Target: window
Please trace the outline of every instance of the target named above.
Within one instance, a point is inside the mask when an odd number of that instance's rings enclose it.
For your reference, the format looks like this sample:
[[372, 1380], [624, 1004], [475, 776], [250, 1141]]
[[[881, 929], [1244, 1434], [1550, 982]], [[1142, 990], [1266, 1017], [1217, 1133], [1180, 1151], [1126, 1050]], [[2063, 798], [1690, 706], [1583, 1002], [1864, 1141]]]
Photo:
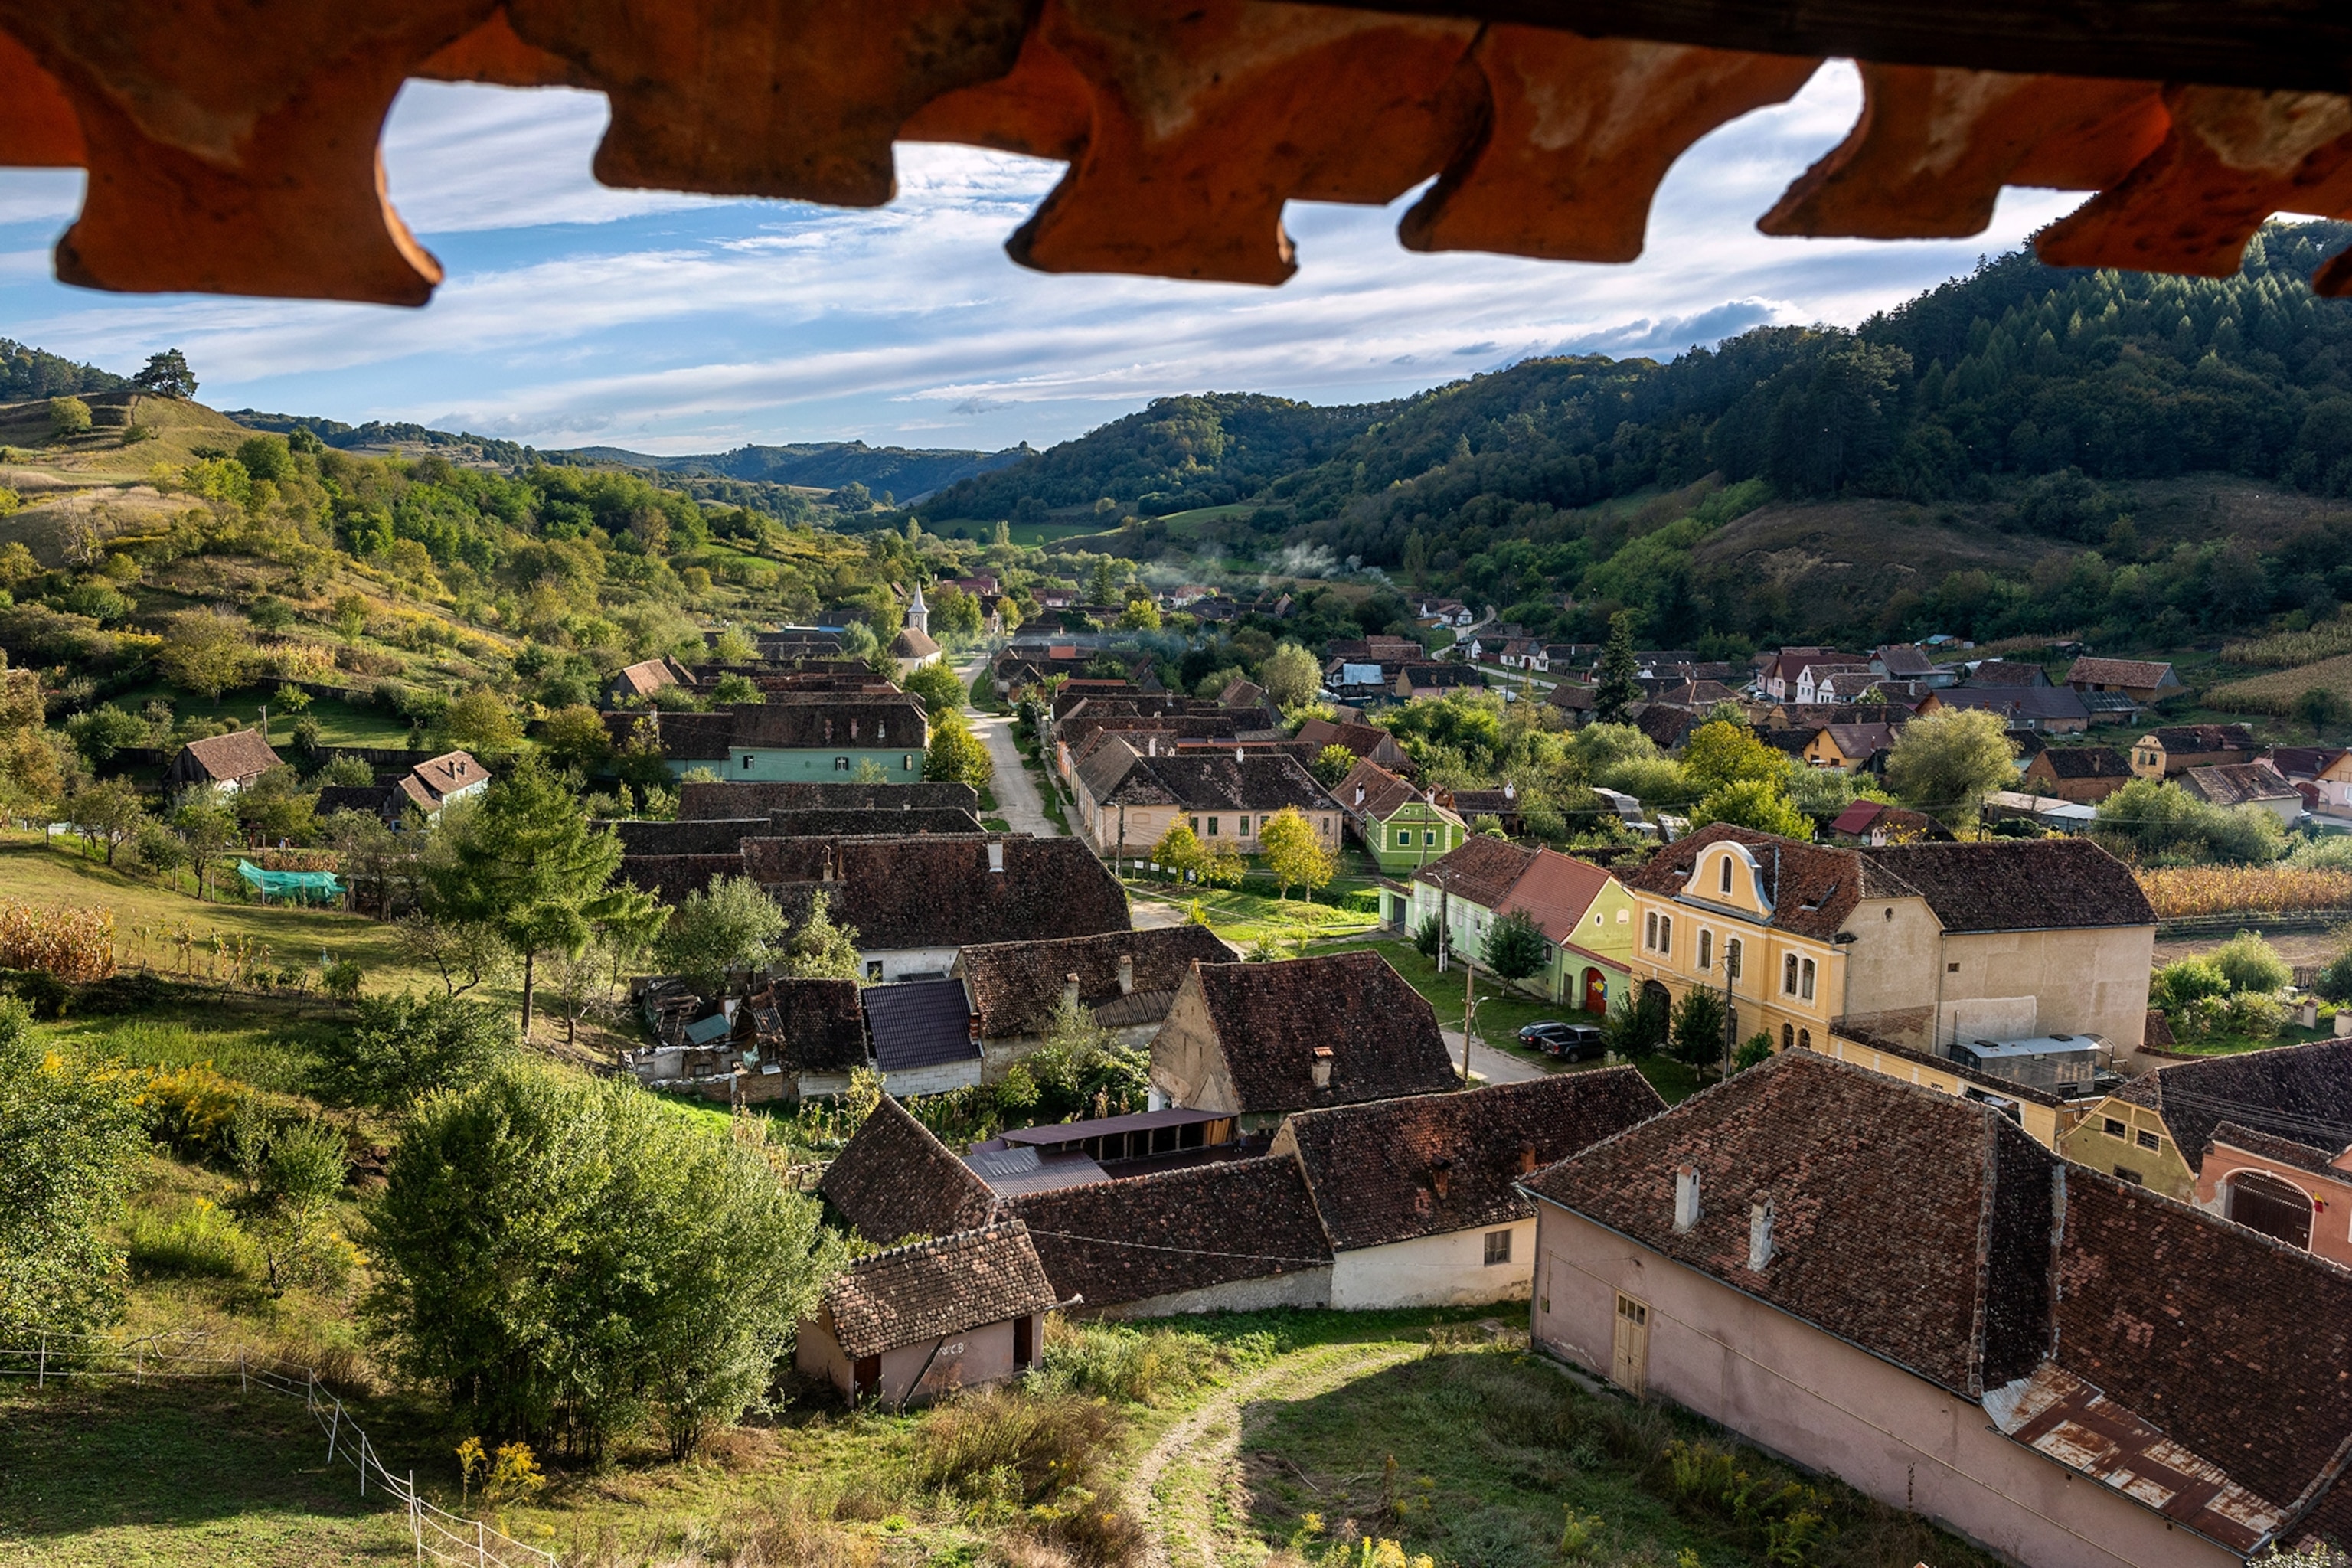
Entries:
[[1486, 1232], [1484, 1237], [1485, 1264], [1489, 1267], [1507, 1264], [1511, 1261], [1512, 1248], [1512, 1232], [1507, 1229]]
[[742, 759], [742, 766], [747, 772], [753, 767], [754, 760], [751, 754], [745, 754]]
[[1198, 816], [1193, 816], [1189, 819], [1190, 829], [1198, 837], [1202, 829], [1202, 819]]
[[835, 770], [843, 772], [851, 771], [851, 760], [845, 756], [837, 756], [835, 760]]
[[2142, 1186], [2146, 1185], [2144, 1174], [2135, 1170], [2118, 1165], [2114, 1168], [2114, 1173], [2117, 1178], [2136, 1186]]
[[1809, 1002], [1815, 998], [1816, 967], [1814, 961], [1807, 959], [1801, 961], [1800, 992], [1801, 998]]
[[902, 759], [902, 771], [912, 772], [914, 767], [914, 760], [911, 754], [903, 754]]
[[1726, 895], [1732, 891], [1733, 877], [1733, 857], [1727, 854], [1721, 858], [1719, 865], [1719, 890]]
[[883, 976], [883, 963], [878, 960], [867, 961], [866, 967], [866, 979], [870, 982], [879, 982]]
[[1659, 921], [1659, 929], [1658, 947], [1661, 952], [1671, 952], [1673, 942], [1673, 921], [1671, 916], [1660, 916]]
[[1412, 837], [1412, 830], [1408, 828], [1399, 828], [1394, 831], [1395, 847], [1401, 849], [1411, 847]]
[[1643, 944], [1645, 949], [1654, 951], [1658, 948], [1659, 916], [1654, 910], [1645, 916]]
[[1725, 956], [1726, 965], [1726, 977], [1728, 982], [1737, 982], [1740, 975], [1743, 952], [1743, 942], [1738, 939], [1733, 938], [1727, 941]]
[[1250, 818], [1246, 816], [1237, 818], [1236, 835], [1240, 837], [1248, 837], [1250, 829]]
[[1211, 837], [1215, 837], [1219, 835], [1220, 827], [1220, 819], [1213, 816], [1207, 818], [1207, 834]]
[[1813, 1047], [1808, 1029], [1800, 1029], [1798, 1037], [1798, 1042], [1800, 1049], [1810, 1050]]
[[1423, 841], [1424, 847], [1435, 847], [1437, 843], [1437, 834], [1435, 829], [1423, 829]]
[[1960, 966], [1958, 962], [1949, 962], [1947, 965], [1947, 973], [1958, 973]]
[[2150, 1151], [2160, 1151], [2160, 1140], [2158, 1134], [2145, 1130], [2136, 1131], [2135, 1142], [2139, 1148]]
[[2127, 1136], [2127, 1128], [2126, 1122], [2114, 1118], [2103, 1118], [2103, 1131], [2105, 1136], [2119, 1141], [2125, 1141]]
[[1783, 1050], [1794, 1048], [1795, 1037], [1793, 1026], [1784, 1023], [1781, 1032], [1781, 1043]]
[[1713, 938], [1711, 931], [1702, 930], [1698, 935], [1696, 964], [1703, 971], [1712, 967]]
[[1791, 953], [1784, 956], [1782, 982], [1783, 994], [1794, 996], [1797, 993], [1799, 984], [1799, 958]]

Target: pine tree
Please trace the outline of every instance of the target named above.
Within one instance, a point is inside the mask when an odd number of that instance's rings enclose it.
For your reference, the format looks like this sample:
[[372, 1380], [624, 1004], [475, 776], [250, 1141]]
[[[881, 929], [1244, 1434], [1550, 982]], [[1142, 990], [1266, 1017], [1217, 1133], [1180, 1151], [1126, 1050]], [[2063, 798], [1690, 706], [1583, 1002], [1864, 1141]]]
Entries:
[[1612, 617], [1610, 636], [1601, 664], [1594, 696], [1594, 718], [1602, 722], [1623, 722], [1632, 705], [1643, 696], [1635, 679], [1637, 668], [1633, 643], [1635, 618], [1632, 611], [1620, 611]]

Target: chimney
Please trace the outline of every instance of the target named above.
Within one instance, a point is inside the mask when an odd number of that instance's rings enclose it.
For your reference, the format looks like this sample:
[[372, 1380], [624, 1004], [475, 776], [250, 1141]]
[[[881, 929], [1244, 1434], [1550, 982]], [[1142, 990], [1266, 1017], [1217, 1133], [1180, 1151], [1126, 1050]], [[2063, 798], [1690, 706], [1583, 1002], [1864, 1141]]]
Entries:
[[1328, 1089], [1330, 1083], [1334, 1052], [1329, 1047], [1318, 1047], [1313, 1050], [1311, 1064], [1311, 1074], [1313, 1085], [1318, 1089]]
[[1537, 1150], [1532, 1141], [1520, 1143], [1517, 1154], [1517, 1171], [1520, 1175], [1531, 1174], [1537, 1167]]
[[827, 844], [823, 851], [821, 880], [826, 883], [832, 883], [835, 878], [833, 847]]
[[988, 850], [989, 869], [991, 873], [1001, 874], [1004, 871], [1004, 846], [1001, 840], [992, 840], [987, 847]]
[[1063, 991], [1063, 997], [1066, 1003], [1074, 1007], [1080, 1005], [1080, 977], [1075, 973], [1066, 974]]
[[1118, 962], [1118, 977], [1120, 994], [1131, 994], [1135, 989], [1134, 979], [1134, 961], [1132, 955], [1122, 953]]
[[1695, 1165], [1682, 1164], [1675, 1170], [1674, 1229], [1678, 1233], [1690, 1231], [1697, 1224], [1701, 1215], [1699, 1176]]
[[1360, 807], [1363, 805], [1366, 792], [1363, 785], [1360, 784], [1354, 789], [1354, 805]]
[[1451, 1158], [1441, 1157], [1433, 1163], [1431, 1170], [1431, 1185], [1436, 1196], [1442, 1201], [1447, 1197], [1450, 1184], [1450, 1170], [1452, 1163]]
[[1774, 1205], [1770, 1195], [1767, 1194], [1751, 1204], [1749, 1228], [1748, 1268], [1759, 1273], [1769, 1264], [1773, 1252]]

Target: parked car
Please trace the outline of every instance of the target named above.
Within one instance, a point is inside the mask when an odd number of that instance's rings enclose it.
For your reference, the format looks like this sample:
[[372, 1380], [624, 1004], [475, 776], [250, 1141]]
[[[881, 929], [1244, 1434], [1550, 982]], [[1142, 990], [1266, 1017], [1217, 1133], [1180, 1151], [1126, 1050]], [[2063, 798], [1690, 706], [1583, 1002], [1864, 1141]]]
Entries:
[[1519, 1038], [1524, 1046], [1569, 1060], [1579, 1060], [1602, 1054], [1606, 1048], [1603, 1032], [1597, 1026], [1542, 1019], [1519, 1030]]

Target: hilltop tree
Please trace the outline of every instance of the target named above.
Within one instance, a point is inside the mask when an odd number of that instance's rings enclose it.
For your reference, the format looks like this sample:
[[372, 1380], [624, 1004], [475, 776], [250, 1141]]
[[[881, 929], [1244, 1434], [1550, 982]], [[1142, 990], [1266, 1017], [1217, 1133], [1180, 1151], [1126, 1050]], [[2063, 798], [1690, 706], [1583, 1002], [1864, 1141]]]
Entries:
[[528, 1040], [532, 1022], [537, 959], [551, 951], [576, 954], [589, 943], [597, 924], [643, 922], [656, 908], [653, 899], [630, 887], [610, 886], [624, 850], [614, 831], [592, 832], [581, 804], [563, 780], [530, 752], [522, 752], [483, 793], [478, 807], [459, 822], [444, 826], [446, 860], [428, 870], [428, 913], [438, 919], [481, 921], [495, 927], [523, 960], [521, 1029]]
[[133, 387], [152, 395], [184, 401], [194, 398], [199, 384], [182, 351], [175, 347], [152, 355], [142, 369], [131, 378]]

